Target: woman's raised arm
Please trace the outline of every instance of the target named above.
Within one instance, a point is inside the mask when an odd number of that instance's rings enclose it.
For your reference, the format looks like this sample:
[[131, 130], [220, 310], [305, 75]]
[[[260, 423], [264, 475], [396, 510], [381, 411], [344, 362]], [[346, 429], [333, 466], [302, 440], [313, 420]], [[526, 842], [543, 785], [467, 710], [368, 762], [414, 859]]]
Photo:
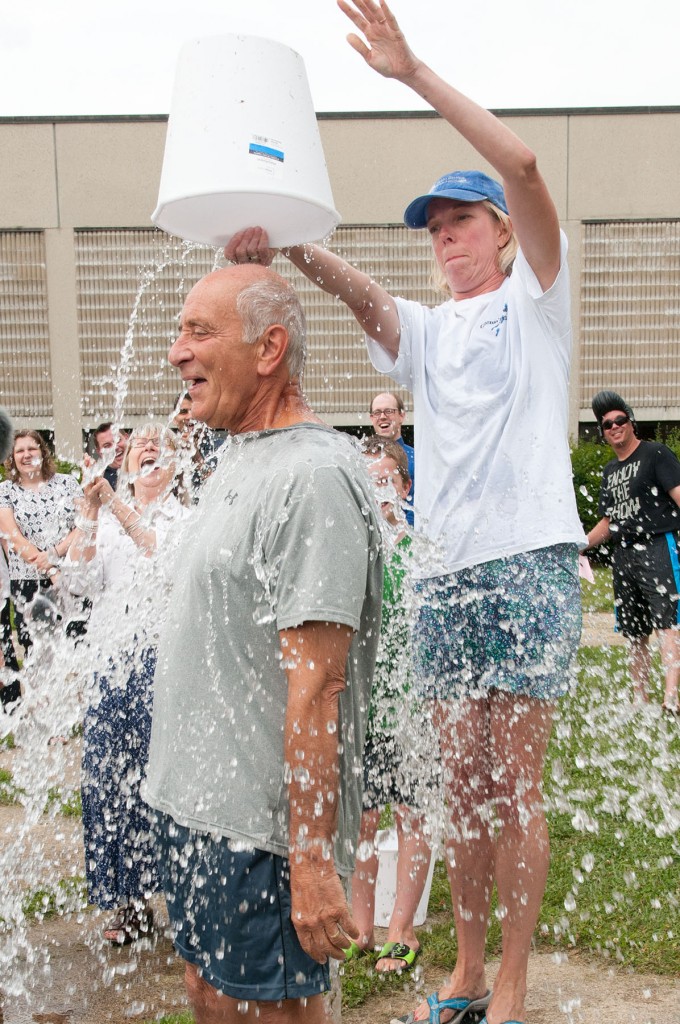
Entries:
[[[552, 286], [560, 266], [559, 222], [552, 198], [538, 169], [535, 155], [512, 131], [492, 114], [447, 83], [412, 52], [393, 14], [384, 0], [375, 3], [370, 0], [337, 0], [339, 6], [364, 37], [351, 33], [347, 41], [378, 74], [401, 81], [424, 99], [463, 136], [494, 169], [502, 180], [510, 216], [523, 252], [544, 290]], [[465, 45], [464, 25], [459, 45]]]

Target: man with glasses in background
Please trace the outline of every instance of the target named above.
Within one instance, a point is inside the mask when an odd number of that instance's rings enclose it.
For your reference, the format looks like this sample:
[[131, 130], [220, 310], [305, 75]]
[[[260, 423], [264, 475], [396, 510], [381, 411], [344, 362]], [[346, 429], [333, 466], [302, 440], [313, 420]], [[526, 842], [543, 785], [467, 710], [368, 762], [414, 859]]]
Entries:
[[402, 437], [401, 430], [405, 417], [404, 403], [400, 397], [392, 393], [380, 393], [373, 398], [370, 409], [370, 415], [374, 432], [378, 436], [396, 441], [403, 449], [407, 456], [411, 486], [405, 500], [404, 508], [406, 519], [410, 527], [414, 527], [414, 512], [413, 507], [415, 480], [414, 469], [414, 448], [406, 444]]
[[680, 675], [680, 558], [678, 548], [680, 521], [680, 463], [673, 452], [664, 444], [640, 440], [632, 408], [615, 391], [601, 391], [593, 398], [592, 405], [600, 433], [616, 455], [603, 469], [599, 506], [600, 520], [587, 536], [591, 549], [610, 540], [613, 546], [612, 561], [616, 623], [629, 644], [629, 665], [637, 701], [647, 702], [651, 659], [649, 638], [653, 630], [658, 630], [665, 677], [664, 711], [678, 715], [678, 682]]

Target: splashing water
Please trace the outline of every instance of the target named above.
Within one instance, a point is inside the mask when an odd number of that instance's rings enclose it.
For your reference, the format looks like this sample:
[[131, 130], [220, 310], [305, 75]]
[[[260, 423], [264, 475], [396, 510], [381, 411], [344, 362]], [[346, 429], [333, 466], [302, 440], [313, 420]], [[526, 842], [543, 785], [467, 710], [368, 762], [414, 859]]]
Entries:
[[[632, 913], [645, 879], [653, 870], [670, 871], [680, 855], [680, 743], [677, 723], [663, 718], [657, 708], [631, 705], [626, 668], [613, 650], [601, 649], [599, 655], [584, 659], [578, 691], [558, 708], [545, 777], [545, 798], [551, 829], [568, 838], [556, 854], [556, 869], [565, 868], [558, 907], [541, 926], [542, 934], [561, 947], [575, 945], [593, 903], [606, 918], [622, 906]], [[45, 620], [34, 624], [34, 644], [22, 671], [23, 699], [13, 715], [0, 716], [0, 736], [13, 735], [16, 747], [11, 756], [13, 794], [18, 802], [0, 845], [0, 974], [3, 993], [37, 1007], [50, 983], [50, 953], [34, 921], [49, 912], [84, 919], [86, 903], [82, 881], [82, 834], [64, 815], [64, 807], [76, 789], [80, 749], [75, 737], [92, 694], [95, 672], [101, 667], [97, 648], [85, 643], [75, 646], [64, 630], [68, 609], [62, 606], [62, 621]], [[426, 814], [428, 839], [441, 851], [451, 829], [452, 810], [431, 780], [437, 775], [440, 757], [427, 713], [411, 689], [400, 708], [395, 730], [402, 748], [419, 752], [414, 802]], [[179, 258], [169, 255], [143, 270], [114, 377], [113, 424], [123, 426], [143, 304], [164, 271], [174, 266], [178, 271], [177, 295], [187, 290], [185, 277], [199, 246], [185, 245]], [[620, 877], [608, 877], [603, 852], [593, 852], [603, 832], [612, 832], [612, 843], [630, 844], [632, 833], [654, 841], [639, 848], [658, 851], [654, 863], [631, 846], [630, 863]], [[256, 537], [252, 559], [264, 596], [255, 614], [257, 623], [270, 623], [275, 616], [268, 599], [278, 566], [264, 563], [261, 537]], [[108, 947], [97, 931], [82, 931], [92, 945], [104, 986], [125, 986], [124, 965], [112, 967]], [[601, 942], [602, 953], [623, 961], [637, 936], [620, 928]], [[678, 906], [677, 891], [669, 887], [653, 893], [659, 909]], [[416, 538], [413, 557], [417, 561], [433, 557]], [[392, 699], [373, 710], [377, 717], [393, 715]], [[576, 998], [561, 1008], [566, 1015], [577, 1014], [579, 1002]], [[113, 621], [108, 640], [115, 643], [120, 623]], [[367, 845], [359, 851], [362, 860], [372, 853]], [[128, 1012], [142, 1012], [140, 1005], [131, 1003]], [[490, 808], [487, 819], [492, 826], [495, 812]], [[394, 643], [408, 649], [401, 636]], [[669, 936], [660, 934], [655, 941], [667, 941]], [[123, 997], [112, 990], [111, 999]]]

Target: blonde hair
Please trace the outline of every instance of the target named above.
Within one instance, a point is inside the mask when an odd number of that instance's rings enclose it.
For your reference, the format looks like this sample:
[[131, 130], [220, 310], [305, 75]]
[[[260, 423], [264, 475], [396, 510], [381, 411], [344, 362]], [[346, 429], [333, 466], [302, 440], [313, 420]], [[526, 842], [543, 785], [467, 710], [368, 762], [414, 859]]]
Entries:
[[[497, 264], [500, 271], [504, 276], [510, 276], [519, 246], [517, 238], [514, 232], [510, 218], [505, 212], [488, 200], [482, 200], [481, 204], [505, 229], [509, 234], [508, 240], [498, 252], [497, 257]], [[435, 290], [450, 296], [451, 292], [447, 281], [437, 262], [433, 259], [430, 283]]]
[[[157, 437], [161, 452], [161, 463], [164, 455], [168, 450], [173, 453], [177, 453], [178, 449], [177, 441], [173, 432], [166, 424], [149, 422], [141, 426], [134, 428], [128, 437], [125, 452], [118, 476], [116, 492], [123, 502], [128, 503], [134, 499], [134, 490], [129, 471], [129, 458], [133, 441], [138, 438], [147, 439]], [[187, 504], [186, 495], [186, 489], [182, 481], [182, 474], [177, 475], [175, 462], [174, 466], [175, 474], [172, 485], [172, 492], [183, 504]]]

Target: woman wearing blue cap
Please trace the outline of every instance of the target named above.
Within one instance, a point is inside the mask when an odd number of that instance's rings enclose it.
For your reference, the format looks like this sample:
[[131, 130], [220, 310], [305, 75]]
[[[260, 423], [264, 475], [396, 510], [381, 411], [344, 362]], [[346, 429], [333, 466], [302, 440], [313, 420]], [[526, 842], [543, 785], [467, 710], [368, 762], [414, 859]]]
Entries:
[[[376, 72], [401, 81], [430, 103], [497, 173], [503, 184], [476, 170], [447, 173], [406, 208], [405, 224], [430, 231], [436, 267], [450, 298], [435, 309], [394, 297], [367, 276], [320, 246], [298, 246], [284, 253], [311, 280], [346, 303], [364, 329], [373, 366], [413, 392], [418, 476], [415, 498], [416, 528], [429, 537], [436, 552], [417, 585], [421, 600], [414, 645], [416, 672], [438, 728], [450, 811], [446, 848], [458, 943], [457, 962], [448, 982], [404, 1020], [459, 1024], [486, 1011], [485, 1024], [520, 1024], [525, 1020], [526, 966], [548, 871], [549, 845], [540, 785], [556, 700], [569, 690], [581, 623], [577, 552], [586, 542], [576, 510], [567, 440], [568, 388], [571, 336], [566, 240], [534, 154], [501, 122], [445, 82], [412, 53], [385, 2], [337, 0], [363, 37], [351, 34], [347, 40]], [[494, 880], [498, 890], [504, 949], [492, 996], [487, 992], [484, 964], [486, 928]], [[224, 253], [233, 261], [272, 261], [265, 232], [252, 228], [234, 237]]]

